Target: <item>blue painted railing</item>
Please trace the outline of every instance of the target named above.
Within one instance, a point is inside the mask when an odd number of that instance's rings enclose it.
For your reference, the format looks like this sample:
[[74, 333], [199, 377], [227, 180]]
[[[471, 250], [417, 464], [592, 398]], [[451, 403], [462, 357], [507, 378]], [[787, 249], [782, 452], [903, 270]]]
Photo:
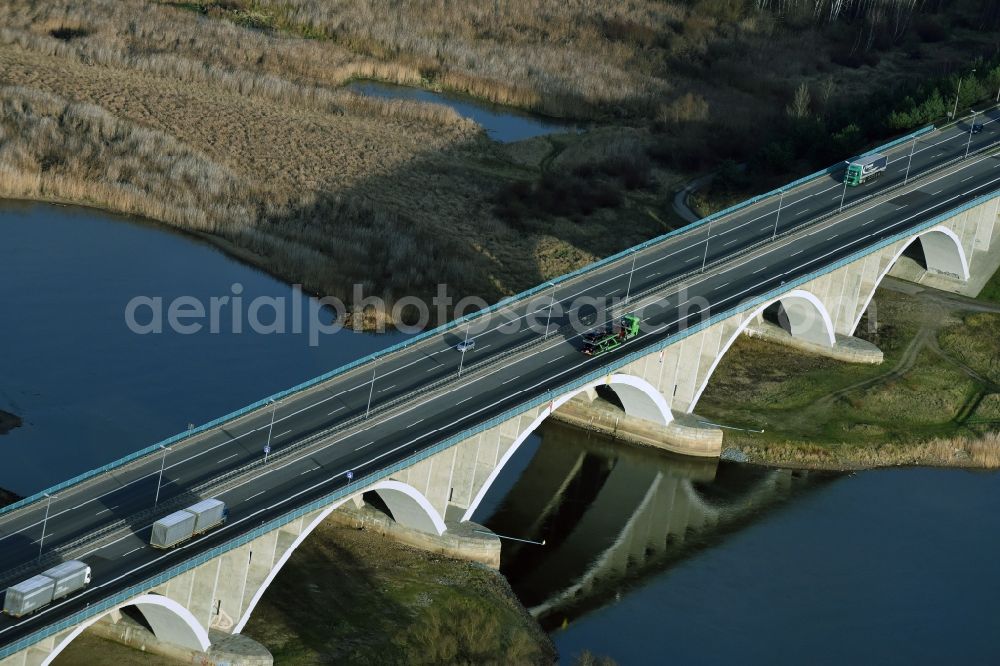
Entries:
[[[279, 392], [187, 431], [182, 432], [104, 465], [84, 472], [72, 478], [1, 508], [0, 516], [104, 473], [114, 470], [175, 443], [204, 432], [279, 400], [314, 386], [374, 360], [415, 344], [483, 316], [489, 315], [515, 302], [530, 298], [552, 285], [557, 285], [610, 264], [635, 252], [643, 250], [720, 218], [840, 169], [844, 163], [838, 163], [763, 194], [759, 195], [680, 228], [598, 261], [515, 295], [502, 299], [493, 305], [414, 336], [389, 347], [370, 354], [285, 390]], [[862, 156], [886, 150], [932, 131], [934, 127], [928, 126], [866, 152]]]
[[487, 430], [548, 402], [561, 395], [607, 375], [639, 359], [659, 351], [736, 314], [758, 307], [788, 291], [859, 260], [870, 254], [899, 241], [916, 235], [958, 214], [1000, 197], [1000, 190], [978, 198], [920, 224], [897, 233], [774, 289], [738, 304], [648, 347], [616, 358], [601, 368], [576, 379], [452, 436], [396, 463], [357, 480], [323, 497], [271, 520], [221, 545], [208, 550], [155, 576], [149, 578], [31, 634], [0, 648], [0, 659], [9, 656], [63, 630], [73, 627], [97, 614], [110, 610], [189, 570], [222, 555], [305, 515], [362, 491], [375, 482], [413, 465], [483, 431]]

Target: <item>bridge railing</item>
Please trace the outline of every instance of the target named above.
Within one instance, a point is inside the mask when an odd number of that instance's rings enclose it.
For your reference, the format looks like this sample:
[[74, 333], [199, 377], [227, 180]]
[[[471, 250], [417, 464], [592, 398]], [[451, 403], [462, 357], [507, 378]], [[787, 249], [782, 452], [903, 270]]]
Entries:
[[[115, 470], [166, 447], [210, 430], [261, 408], [267, 405], [316, 386], [346, 372], [445, 332], [501, 310], [538, 294], [553, 285], [559, 285], [604, 267], [632, 254], [657, 245], [681, 234], [709, 223], [843, 168], [840, 162], [763, 194], [751, 198], [682, 227], [558, 277], [517, 294], [503, 299], [488, 307], [414, 336], [391, 346], [345, 364], [328, 372], [262, 399], [192, 429], [179, 433], [99, 467], [95, 468], [1, 508], [0, 515], [10, 512], [102, 474]], [[884, 151], [933, 131], [935, 126], [930, 125], [865, 152], [861, 156]]]
[[[46, 638], [126, 603], [171, 579], [314, 511], [325, 508], [361, 492], [374, 483], [449, 448], [474, 435], [505, 422], [533, 408], [552, 401], [556, 397], [609, 374], [643, 357], [656, 352], [727, 318], [779, 297], [782, 293], [846, 266], [878, 250], [925, 231], [958, 214], [999, 198], [1000, 190], [996, 190], [905, 230], [888, 236], [867, 247], [791, 281], [786, 284], [740, 303], [647, 347], [616, 358], [606, 366], [533, 398], [384, 468], [356, 480], [322, 497], [281, 515], [226, 542], [205, 551], [154, 576], [148, 578], [30, 634], [0, 648], [0, 659], [9, 656]], [[239, 523], [234, 523], [223, 528], [228, 529]]]

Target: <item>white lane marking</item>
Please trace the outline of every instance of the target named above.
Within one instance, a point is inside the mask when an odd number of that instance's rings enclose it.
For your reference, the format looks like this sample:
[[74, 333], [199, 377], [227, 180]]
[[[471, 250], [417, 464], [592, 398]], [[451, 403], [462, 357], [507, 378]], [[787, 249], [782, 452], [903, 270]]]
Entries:
[[398, 385], [394, 384], [380, 390], [377, 392], [381, 393], [392, 389], [396, 387]]
[[[228, 444], [230, 442], [240, 438], [257, 430], [261, 430], [259, 429], [249, 431], [240, 435], [233, 437], [221, 442], [218, 444], [207, 449], [203, 450], [196, 454], [171, 465], [170, 466], [171, 468], [184, 463], [207, 452]], [[929, 182], [935, 182], [943, 178], [953, 175], [961, 170], [977, 164], [983, 160], [981, 159], [969, 163], [962, 166], [958, 169], [942, 175]], [[125, 485], [131, 485], [151, 476], [155, 475], [158, 472], [151, 472], [151, 473], [140, 477], [131, 481], [126, 484], [122, 484], [119, 488]], [[676, 253], [689, 248], [684, 248], [676, 251], [660, 257], [653, 261], [659, 261], [664, 259], [669, 256], [671, 256]], [[111, 493], [106, 493], [91, 499], [83, 503], [84, 504], [88, 503], [92, 501], [96, 501]], [[11, 534], [7, 535], [4, 537], [0, 537], [0, 541], [7, 536], [12, 536], [12, 535], [38, 524], [36, 521], [36, 523]], [[59, 515], [66, 512], [70, 511], [76, 508], [80, 508], [78, 507], [83, 505], [82, 504], [75, 507], [70, 508], [62, 511], [54, 515]], [[939, 144], [949, 140], [956, 137], [954, 136], [950, 137], [946, 137], [933, 146]], [[303, 411], [314, 405], [319, 403], [314, 403], [298, 411]], [[299, 412], [295, 412], [291, 414], [283, 417], [282, 416], [282, 420], [291, 416]], [[612, 276], [604, 282], [612, 280], [610, 279], [615, 279], [621, 276]], [[839, 222], [849, 219], [855, 215], [850, 215]], [[368, 382], [365, 383], [353, 388], [358, 388], [362, 386], [367, 386]], [[586, 287], [578, 293], [582, 293], [591, 287]], [[417, 360], [403, 367], [407, 367], [412, 364], [418, 362], [420, 359]], [[332, 396], [329, 398], [327, 398], [320, 402], [330, 399], [337, 396]], [[398, 368], [389, 372], [394, 372], [403, 368]], [[875, 206], [872, 206], [864, 210], [866, 211], [869, 210]], [[335, 395], [338, 395], [342, 394], [347, 391], [342, 391], [339, 393]], [[500, 326], [505, 325], [510, 322], [505, 322]], [[838, 186], [835, 185], [828, 189], [828, 190]], [[525, 314], [520, 317], [517, 319], [524, 318]], [[1000, 166], [1000, 164], [997, 164], [993, 167]], [[568, 298], [572, 298], [576, 295], [568, 297]], [[927, 148], [922, 148], [921, 151], [926, 149]], [[991, 120], [987, 122], [994, 122]], [[964, 136], [964, 132], [963, 134], [960, 136]], [[565, 298], [560, 300], [566, 300]], [[495, 328], [490, 330], [496, 330]], [[967, 192], [962, 194], [967, 194]], [[911, 217], [907, 219], [912, 219]], [[692, 261], [695, 259], [693, 257]], [[433, 353], [438, 353], [437, 351]], [[809, 195], [812, 196], [814, 195]], [[807, 211], [802, 211], [805, 212]], [[895, 226], [897, 225], [892, 225]], [[652, 263], [654, 262], [649, 262]], [[384, 389], [387, 390], [389, 389]]]
[[877, 221], [874, 219], [870, 220], [869, 220], [861, 224], [863, 225], [860, 226], [866, 226], [871, 223]]
[[345, 407], [341, 406], [328, 413], [328, 417], [330, 415], [332, 415], [344, 409], [344, 408]]
[[963, 183], [977, 176], [974, 174], [972, 175], [967, 177], [959, 181]]
[[562, 357], [556, 357], [548, 361], [546, 361], [546, 364], [550, 364], [556, 361], [561, 360]]
[[301, 476], [316, 470], [317, 469], [319, 469], [319, 467], [314, 467], [306, 470], [298, 474]]
[[426, 419], [422, 418], [410, 424], [406, 427], [412, 427], [424, 421]]
[[371, 441], [361, 446], [356, 448], [355, 451], [359, 451], [369, 446], [375, 442]]
[[225, 458], [218, 460], [216, 464], [220, 464], [226, 461], [236, 457], [240, 454], [236, 453], [235, 453]]
[[796, 216], [797, 216], [810, 212], [809, 209], [804, 209], [794, 214]]
[[728, 246], [741, 241], [743, 239], [741, 239], [737, 237], [723, 244], [724, 247], [728, 247]]
[[472, 399], [476, 395], [471, 395], [457, 402], [456, 405], [461, 404], [468, 401]]
[[727, 282], [713, 288], [712, 291], [714, 291], [722, 288], [731, 283]]
[[702, 256], [695, 256], [685, 260], [685, 263], [689, 263], [695, 261], [700, 261], [702, 258]]
[[290, 429], [276, 435], [275, 434], [275, 438], [279, 438], [292, 432], [292, 430]]
[[265, 493], [266, 491], [267, 490], [263, 490], [249, 497], [248, 497], [241, 502], [246, 502], [259, 496]]
[[789, 256], [793, 257], [805, 251], [803, 250], [799, 250], [789, 255]]
[[646, 279], [652, 278], [660, 274], [658, 273], [660, 272], [655, 272], [646, 276]]
[[120, 557], [124, 557], [123, 558], [128, 556], [142, 549], [145, 546], [140, 546], [136, 548], [127, 552]]
[[752, 272], [752, 274], [756, 274], [768, 269], [771, 266], [764, 266]]
[[518, 376], [516, 376], [503, 382], [501, 382], [501, 385], [505, 385], [509, 383], [514, 381], [520, 377]]
[[828, 241], [837, 239], [839, 236], [839, 234], [834, 234], [834, 235], [827, 238]]

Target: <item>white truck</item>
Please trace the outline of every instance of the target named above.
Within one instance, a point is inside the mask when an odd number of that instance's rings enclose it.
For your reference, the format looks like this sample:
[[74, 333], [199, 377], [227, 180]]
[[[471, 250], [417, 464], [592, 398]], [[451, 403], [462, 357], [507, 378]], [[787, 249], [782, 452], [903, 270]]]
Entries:
[[227, 516], [226, 503], [216, 499], [206, 499], [182, 510], [173, 513], [158, 520], [153, 525], [149, 544], [156, 548], [163, 549], [171, 548], [224, 522]]
[[85, 587], [91, 582], [91, 569], [89, 565], [77, 560], [72, 560], [62, 563], [28, 579], [8, 588], [5, 594], [3, 612], [14, 617], [19, 618]]

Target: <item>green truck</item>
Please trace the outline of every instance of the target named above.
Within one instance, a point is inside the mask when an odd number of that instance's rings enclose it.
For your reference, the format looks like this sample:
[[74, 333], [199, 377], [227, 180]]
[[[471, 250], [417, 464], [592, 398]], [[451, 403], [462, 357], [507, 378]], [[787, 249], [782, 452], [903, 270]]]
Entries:
[[596, 356], [614, 350], [626, 341], [635, 337], [639, 334], [640, 319], [632, 315], [624, 315], [617, 324], [588, 332], [583, 336], [584, 346], [582, 352], [589, 356]]
[[849, 186], [857, 186], [877, 177], [886, 170], [888, 162], [887, 156], [883, 154], [875, 154], [848, 162], [844, 182]]

